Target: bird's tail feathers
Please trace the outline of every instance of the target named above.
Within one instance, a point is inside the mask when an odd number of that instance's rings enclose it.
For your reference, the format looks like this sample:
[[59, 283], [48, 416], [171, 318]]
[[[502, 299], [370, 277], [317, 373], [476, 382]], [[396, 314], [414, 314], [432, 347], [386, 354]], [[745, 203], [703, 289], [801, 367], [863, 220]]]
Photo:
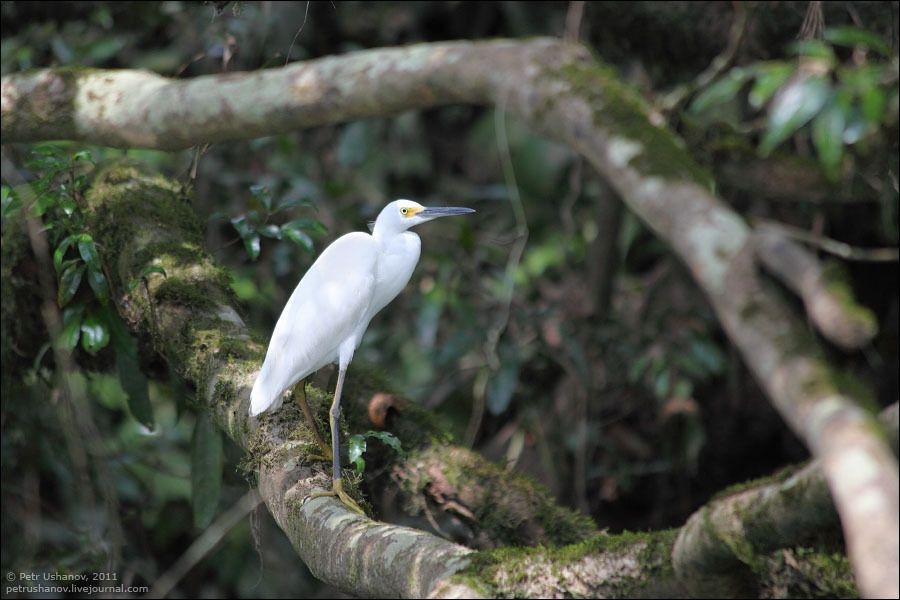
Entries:
[[280, 399], [282, 390], [273, 390], [271, 379], [268, 375], [267, 364], [264, 364], [254, 383], [251, 393], [250, 416], [256, 416], [272, 408], [276, 409], [281, 405]]

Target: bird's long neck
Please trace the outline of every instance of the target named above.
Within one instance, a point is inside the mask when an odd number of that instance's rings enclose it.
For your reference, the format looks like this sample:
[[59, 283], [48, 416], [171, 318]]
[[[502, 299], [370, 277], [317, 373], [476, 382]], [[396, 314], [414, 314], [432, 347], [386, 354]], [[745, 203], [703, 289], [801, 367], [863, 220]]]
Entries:
[[386, 247], [397, 236], [403, 232], [396, 230], [396, 228], [377, 220], [371, 234], [373, 238], [377, 241], [382, 248]]

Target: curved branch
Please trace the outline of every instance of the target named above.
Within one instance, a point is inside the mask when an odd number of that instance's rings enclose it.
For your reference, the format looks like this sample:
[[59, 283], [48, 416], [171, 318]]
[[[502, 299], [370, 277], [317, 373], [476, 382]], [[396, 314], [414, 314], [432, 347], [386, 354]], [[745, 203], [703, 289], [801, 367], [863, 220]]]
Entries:
[[[741, 485], [720, 494], [716, 499], [693, 514], [679, 531], [672, 553], [673, 564], [680, 578], [696, 593], [703, 593], [714, 573], [716, 585], [731, 588], [739, 586], [751, 576], [749, 569], [756, 565], [760, 558], [780, 548], [802, 545], [821, 532], [833, 529], [839, 522], [820, 461], [813, 461], [804, 467], [791, 473]], [[898, 403], [881, 412], [880, 420], [886, 429], [895, 452], [897, 448], [898, 428]]]
[[[318, 60], [265, 72], [204, 77], [189, 81], [173, 81], [136, 71], [39, 72], [2, 78], [2, 133], [9, 142], [65, 137], [113, 145], [173, 149], [200, 143], [271, 134], [290, 128], [317, 125], [449, 103], [501, 104], [536, 129], [573, 147], [607, 179], [624, 202], [674, 248], [703, 288], [730, 338], [785, 420], [819, 458], [844, 527], [849, 553], [864, 596], [897, 596], [900, 555], [900, 484], [896, 460], [879, 432], [877, 421], [842, 387], [800, 319], [757, 275], [749, 228], [743, 219], [712, 194], [710, 176], [696, 165], [677, 138], [659, 125], [663, 120], [583, 48], [544, 38], [519, 42], [507, 41], [448, 43], [369, 51]], [[219, 422], [247, 426], [236, 407]]]

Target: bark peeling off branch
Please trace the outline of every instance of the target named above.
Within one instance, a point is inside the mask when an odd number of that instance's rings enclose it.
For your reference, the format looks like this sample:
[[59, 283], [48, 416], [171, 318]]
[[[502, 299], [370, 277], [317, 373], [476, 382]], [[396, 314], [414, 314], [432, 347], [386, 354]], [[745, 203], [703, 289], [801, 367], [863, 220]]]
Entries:
[[[878, 432], [879, 423], [839, 386], [818, 345], [798, 317], [758, 276], [747, 223], [711, 193], [711, 178], [690, 157], [680, 140], [660, 126], [663, 120], [609, 70], [596, 62], [584, 48], [546, 39], [445, 43], [355, 53], [258, 73], [220, 75], [178, 82], [135, 71], [39, 72], [6, 76], [2, 81], [2, 132], [6, 142], [66, 138], [116, 145], [173, 149], [200, 143], [279, 133], [285, 130], [450, 103], [499, 104], [539, 131], [576, 149], [610, 184], [627, 205], [675, 249], [706, 293], [723, 326], [779, 412], [820, 461], [841, 518], [861, 593], [868, 596], [898, 597], [900, 549], [900, 484], [897, 461]], [[221, 422], [231, 427], [241, 424], [243, 416], [219, 414]]]

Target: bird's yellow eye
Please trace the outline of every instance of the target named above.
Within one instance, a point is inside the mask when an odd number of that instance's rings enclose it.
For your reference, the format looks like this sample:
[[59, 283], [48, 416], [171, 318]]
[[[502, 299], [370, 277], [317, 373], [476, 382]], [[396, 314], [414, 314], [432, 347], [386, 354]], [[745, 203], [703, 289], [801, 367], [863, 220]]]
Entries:
[[405, 216], [408, 214], [409, 210], [407, 207], [404, 207], [400, 209], [401, 214]]

